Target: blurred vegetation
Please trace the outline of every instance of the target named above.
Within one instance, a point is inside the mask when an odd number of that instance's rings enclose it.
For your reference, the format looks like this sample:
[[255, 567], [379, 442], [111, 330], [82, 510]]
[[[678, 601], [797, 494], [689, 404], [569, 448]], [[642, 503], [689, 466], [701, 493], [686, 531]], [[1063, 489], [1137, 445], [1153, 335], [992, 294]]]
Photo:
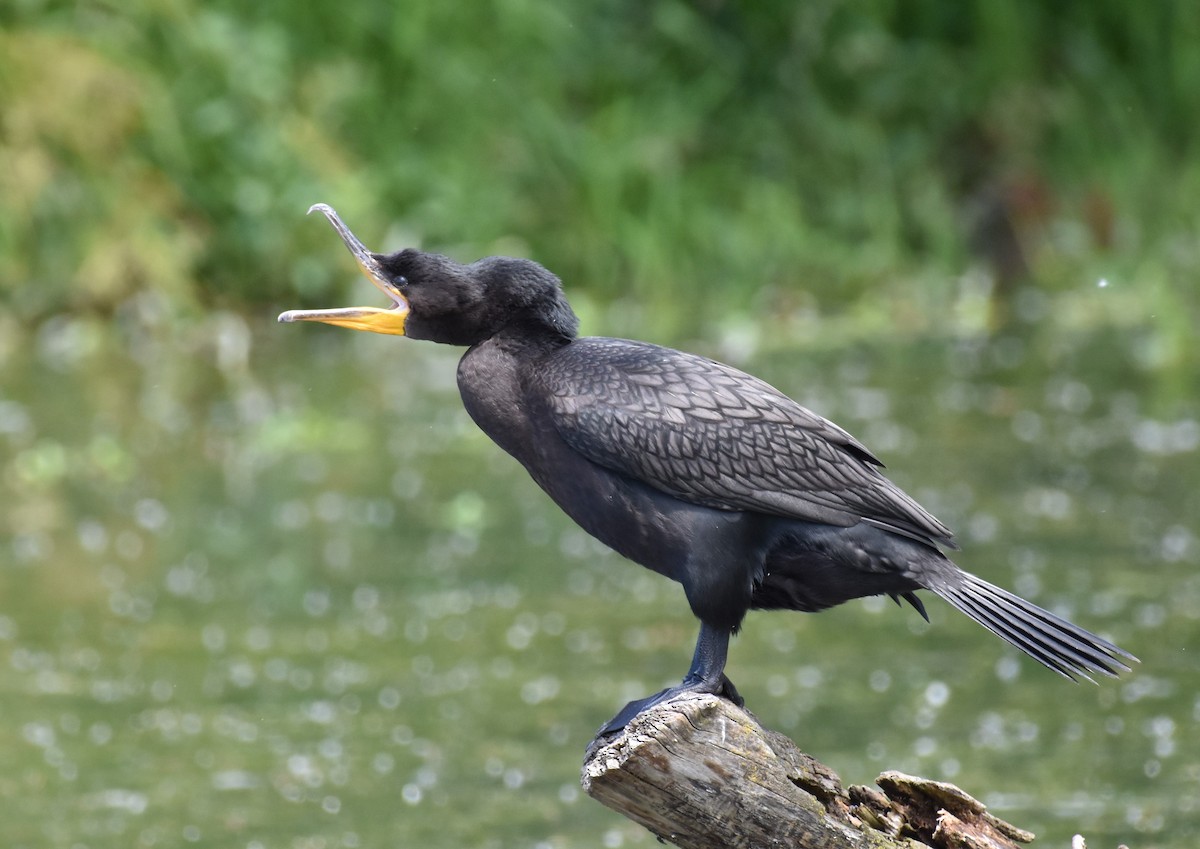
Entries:
[[601, 332], [643, 321], [670, 335], [735, 316], [789, 320], [843, 314], [858, 332], [956, 322], [982, 327], [1028, 306], [1018, 293], [1032, 280], [1059, 314], [1093, 321], [1156, 321], [1168, 356], [1183, 350], [1197, 320], [1196, 271], [1200, 264], [1200, 150], [1200, 4], [1083, 0], [1062, 3], [781, 2], [595, 0], [591, 2], [341, 3], [217, 0], [8, 0], [0, 9], [0, 312], [20, 325], [71, 309], [107, 314], [148, 294], [158, 313], [182, 317], [213, 309], [333, 305], [367, 293], [325, 225], [302, 215], [312, 201], [331, 202], [370, 245], [389, 251], [412, 243], [466, 260], [488, 253], [528, 254], [560, 273], [584, 311], [616, 305]]

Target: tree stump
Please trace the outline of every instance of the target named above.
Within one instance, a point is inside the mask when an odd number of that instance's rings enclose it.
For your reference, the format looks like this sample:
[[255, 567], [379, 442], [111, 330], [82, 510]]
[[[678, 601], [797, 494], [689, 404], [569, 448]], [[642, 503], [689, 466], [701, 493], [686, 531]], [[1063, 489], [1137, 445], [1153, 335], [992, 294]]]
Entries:
[[686, 693], [643, 712], [616, 737], [592, 743], [581, 773], [583, 788], [592, 797], [650, 830], [662, 840], [686, 849], [748, 849], [768, 846], [810, 849], [917, 849], [923, 845], [943, 849], [1017, 849], [1017, 844], [1031, 842], [1034, 836], [987, 813], [985, 806], [954, 785], [887, 771], [878, 777], [879, 789], [862, 786], [843, 787], [835, 772], [801, 751], [785, 736], [763, 728], [751, 714], [716, 696]]

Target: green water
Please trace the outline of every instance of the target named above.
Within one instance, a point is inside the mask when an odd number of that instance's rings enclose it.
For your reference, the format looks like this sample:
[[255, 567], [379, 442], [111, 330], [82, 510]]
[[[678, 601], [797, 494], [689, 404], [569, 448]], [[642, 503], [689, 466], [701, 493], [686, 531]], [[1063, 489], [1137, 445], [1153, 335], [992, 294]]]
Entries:
[[[577, 769], [590, 735], [626, 701], [679, 679], [688, 663], [695, 627], [678, 587], [603, 550], [558, 514], [518, 467], [472, 428], [453, 389], [455, 350], [322, 328], [285, 328], [224, 314], [181, 332], [130, 310], [109, 322], [60, 320], [0, 343], [0, 743], [7, 766], [0, 775], [0, 838], [7, 847], [606, 847], [655, 845], [653, 838], [581, 794]], [[1096, 847], [1194, 847], [1200, 839], [1200, 595], [1194, 518], [1200, 511], [1200, 420], [1193, 364], [1166, 365], [1148, 335], [1122, 330], [1067, 338], [1047, 328], [988, 341], [900, 341], [832, 350], [770, 349], [744, 364], [851, 430], [886, 459], [894, 478], [960, 533], [963, 565], [1116, 640], [1144, 662], [1123, 680], [1075, 686], [1040, 668], [934, 599], [930, 625], [886, 602], [853, 603], [821, 615], [754, 614], [733, 647], [729, 671], [756, 714], [857, 784], [890, 767], [956, 782], [1051, 847], [1081, 830]]]

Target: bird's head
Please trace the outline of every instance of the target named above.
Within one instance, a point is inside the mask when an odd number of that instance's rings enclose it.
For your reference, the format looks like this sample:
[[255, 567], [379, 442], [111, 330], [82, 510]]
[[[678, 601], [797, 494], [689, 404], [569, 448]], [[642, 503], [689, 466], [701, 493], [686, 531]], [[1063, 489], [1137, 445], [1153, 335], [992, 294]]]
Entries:
[[493, 256], [464, 266], [442, 255], [409, 249], [386, 255], [368, 251], [329, 205], [315, 204], [309, 211], [320, 210], [344, 241], [367, 278], [391, 300], [389, 308], [357, 307], [309, 310], [290, 310], [279, 315], [280, 322], [315, 321], [344, 327], [458, 345], [472, 345], [506, 331], [536, 335], [543, 334], [571, 340], [579, 324], [565, 297], [559, 279], [540, 265], [528, 260]]

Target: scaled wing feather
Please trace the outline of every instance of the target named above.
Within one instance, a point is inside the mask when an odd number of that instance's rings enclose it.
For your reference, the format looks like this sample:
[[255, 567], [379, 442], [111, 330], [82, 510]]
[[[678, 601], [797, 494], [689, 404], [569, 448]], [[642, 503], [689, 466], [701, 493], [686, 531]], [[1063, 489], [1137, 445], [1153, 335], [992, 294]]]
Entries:
[[951, 531], [877, 471], [881, 462], [845, 430], [804, 408], [763, 381], [712, 360], [645, 343], [587, 337], [561, 350], [534, 376], [548, 398], [555, 427], [566, 442], [593, 462], [643, 481], [682, 500], [726, 510], [747, 510], [842, 526], [864, 521], [931, 545], [953, 545]]

